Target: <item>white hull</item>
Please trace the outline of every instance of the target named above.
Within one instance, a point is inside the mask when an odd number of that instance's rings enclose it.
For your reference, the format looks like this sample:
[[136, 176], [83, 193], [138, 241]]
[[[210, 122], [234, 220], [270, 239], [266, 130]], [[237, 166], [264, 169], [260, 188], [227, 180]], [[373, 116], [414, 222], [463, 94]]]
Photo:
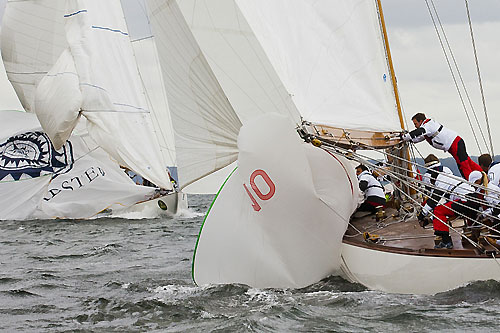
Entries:
[[[187, 198], [187, 194], [180, 192], [175, 192], [170, 194], [163, 196], [144, 202], [136, 204], [130, 207], [125, 210], [121, 210], [117, 212], [120, 216], [124, 214], [133, 213], [143, 213], [148, 215], [146, 216], [156, 216], [163, 215], [167, 214], [172, 215], [176, 214], [180, 209], [187, 209], [188, 205]], [[160, 200], [165, 204], [167, 209], [160, 208]]]
[[405, 254], [389, 252], [343, 243], [342, 250], [342, 263], [341, 268], [345, 277], [352, 282], [359, 283], [371, 289], [393, 293], [416, 294], [433, 294], [453, 289], [473, 281], [495, 280], [500, 281], [500, 259], [492, 258], [481, 258], [421, 255], [417, 254]]

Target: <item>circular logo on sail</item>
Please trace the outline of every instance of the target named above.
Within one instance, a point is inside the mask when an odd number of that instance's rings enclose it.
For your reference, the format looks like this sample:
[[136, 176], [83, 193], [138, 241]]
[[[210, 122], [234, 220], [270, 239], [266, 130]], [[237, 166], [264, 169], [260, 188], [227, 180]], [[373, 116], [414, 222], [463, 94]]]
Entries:
[[50, 140], [46, 134], [42, 132], [29, 132], [12, 136], [0, 145], [0, 180], [16, 180], [37, 177], [48, 173], [57, 174], [69, 171], [73, 163], [73, 156], [71, 142], [68, 141], [59, 151], [55, 150]]

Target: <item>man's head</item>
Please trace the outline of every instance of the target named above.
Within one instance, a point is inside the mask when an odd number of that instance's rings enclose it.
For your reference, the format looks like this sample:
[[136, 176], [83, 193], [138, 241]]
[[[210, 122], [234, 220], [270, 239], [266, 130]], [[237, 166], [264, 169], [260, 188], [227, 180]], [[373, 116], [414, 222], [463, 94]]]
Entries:
[[360, 175], [363, 171], [367, 171], [369, 169], [364, 165], [361, 164], [357, 166], [356, 169], [356, 175]]
[[492, 158], [490, 154], [486, 153], [479, 156], [478, 161], [479, 166], [481, 167], [484, 172], [487, 172], [492, 162]]
[[439, 163], [439, 159], [433, 154], [429, 154], [424, 160], [425, 165], [426, 167], [430, 167]]
[[414, 124], [415, 128], [419, 128], [422, 124], [424, 120], [425, 122], [426, 117], [424, 113], [417, 113], [411, 118]]

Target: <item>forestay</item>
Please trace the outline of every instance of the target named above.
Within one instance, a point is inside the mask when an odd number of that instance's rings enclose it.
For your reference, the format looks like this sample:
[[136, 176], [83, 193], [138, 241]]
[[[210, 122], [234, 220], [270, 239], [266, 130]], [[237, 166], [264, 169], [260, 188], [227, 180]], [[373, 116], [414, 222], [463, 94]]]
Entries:
[[148, 4], [148, 10], [155, 38], [168, 100], [175, 132], [176, 151], [181, 187], [186, 186], [203, 177], [235, 161], [237, 157], [237, 149], [236, 142], [241, 122], [235, 113], [192, 35], [175, 1], [150, 0]]
[[[75, 124], [79, 113], [73, 106], [78, 104], [78, 94], [68, 95], [66, 81], [77, 73], [82, 100], [79, 110], [88, 120], [88, 130], [93, 139], [120, 164], [128, 167], [160, 186], [170, 190], [171, 185], [162, 156], [136, 65], [121, 6], [119, 1], [74, 0], [70, 1], [33, 1], [9, 2], [4, 23], [3, 52], [9, 77], [16, 87], [24, 104], [37, 113], [44, 129], [56, 143], [61, 144], [70, 132], [69, 128]], [[34, 94], [37, 89], [36, 96], [57, 96], [57, 86], [61, 88], [61, 96], [70, 99], [66, 108], [58, 107], [60, 101], [48, 100], [36, 104]], [[64, 55], [65, 49], [70, 52], [76, 71], [72, 73], [70, 58]], [[43, 76], [53, 83], [47, 84], [38, 84]], [[41, 60], [30, 63], [30, 59], [36, 59], [40, 56]], [[66, 57], [62, 67], [60, 57]], [[47, 122], [46, 119], [65, 120]], [[65, 117], [59, 117], [58, 112], [64, 113]], [[18, 79], [22, 84], [16, 85]], [[73, 110], [68, 113], [63, 110]], [[72, 87], [74, 82], [70, 79]]]
[[[196, 284], [219, 283], [242, 283], [255, 287], [304, 287], [336, 272], [340, 266], [340, 247], [350, 216], [356, 207], [358, 190], [354, 171], [347, 160], [302, 142], [290, 125], [291, 121], [285, 117], [269, 113], [243, 125], [238, 140], [239, 153], [238, 168], [225, 183], [208, 213], [201, 231], [194, 257], [193, 276]], [[257, 130], [261, 135], [256, 136]]]

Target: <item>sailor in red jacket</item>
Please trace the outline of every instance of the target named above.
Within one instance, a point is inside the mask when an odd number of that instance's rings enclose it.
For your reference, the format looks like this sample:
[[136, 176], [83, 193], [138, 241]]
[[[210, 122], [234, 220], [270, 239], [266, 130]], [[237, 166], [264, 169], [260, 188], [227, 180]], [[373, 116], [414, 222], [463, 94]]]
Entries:
[[416, 129], [403, 135], [402, 138], [405, 141], [410, 141], [417, 143], [425, 140], [434, 147], [450, 153], [455, 160], [462, 176], [466, 179], [468, 179], [470, 173], [475, 170], [482, 171], [481, 167], [468, 156], [464, 140], [455, 132], [445, 127], [434, 120], [426, 118], [425, 114], [421, 113], [418, 113], [411, 117]]

